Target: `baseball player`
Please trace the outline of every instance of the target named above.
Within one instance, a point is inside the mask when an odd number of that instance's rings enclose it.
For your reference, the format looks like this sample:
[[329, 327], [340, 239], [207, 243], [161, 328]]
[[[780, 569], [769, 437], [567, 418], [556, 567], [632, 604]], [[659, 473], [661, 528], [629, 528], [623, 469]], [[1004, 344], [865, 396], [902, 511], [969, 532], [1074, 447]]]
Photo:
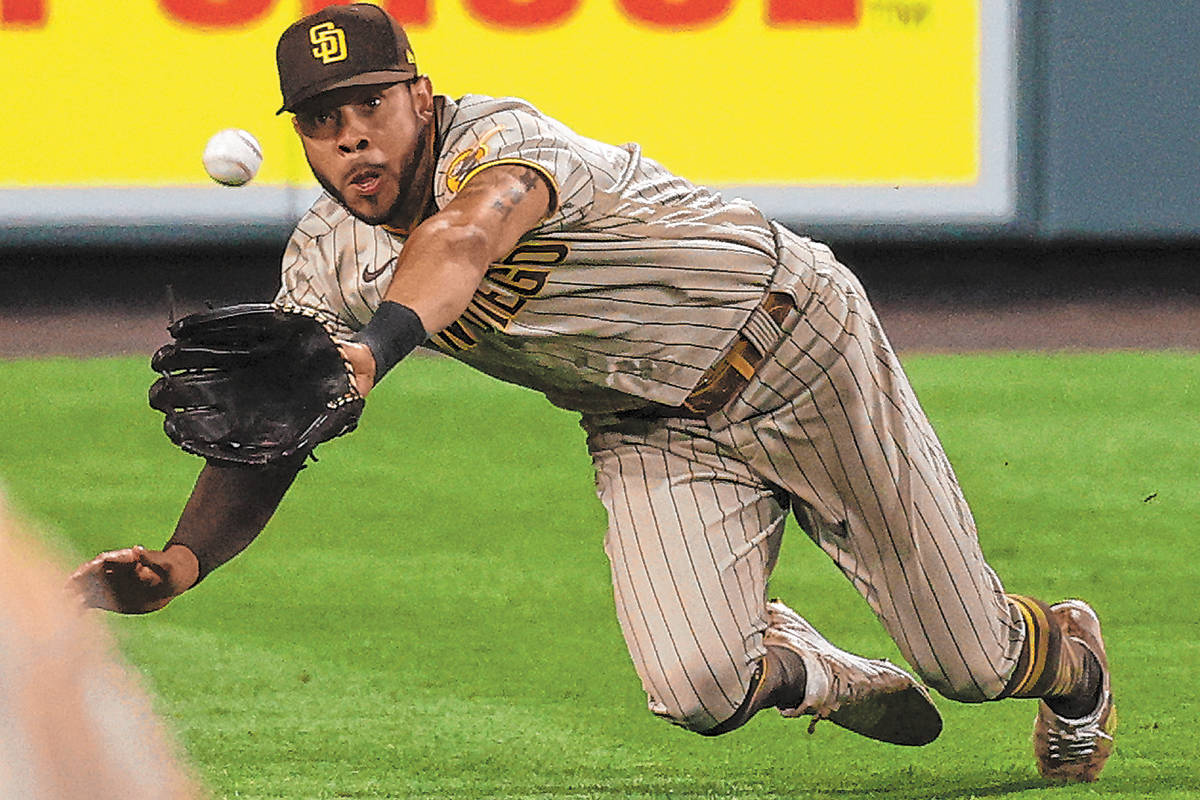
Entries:
[[[405, 31], [378, 7], [361, 4], [325, 8], [286, 29], [276, 52], [284, 105], [324, 194], [299, 221], [286, 249], [277, 304], [309, 308], [335, 318], [344, 354], [364, 395], [416, 346], [430, 346], [495, 377], [542, 391], [552, 403], [581, 413], [609, 526], [606, 539], [619, 624], [654, 715], [706, 736], [734, 730], [764, 708], [822, 719], [883, 742], [921, 746], [938, 736], [942, 722], [925, 686], [897, 665], [840, 651], [783, 602], [767, 600], [767, 586], [789, 511], [857, 588], [923, 681], [949, 699], [975, 703], [1011, 697], [1040, 697], [1034, 748], [1042, 774], [1058, 780], [1094, 780], [1111, 752], [1115, 716], [1099, 619], [1078, 599], [1055, 604], [1007, 593], [981, 554], [973, 519], [950, 466], [857, 279], [820, 243], [795, 235], [744, 201], [728, 199], [672, 174], [632, 145], [614, 146], [585, 138], [517, 98], [439, 96], [416, 67]], [[98, 605], [127, 613], [158, 609], [246, 547], [264, 526], [295, 477], [297, 466], [244, 467], [208, 462], [164, 550], [134, 548], [106, 553], [78, 569], [73, 580]]]

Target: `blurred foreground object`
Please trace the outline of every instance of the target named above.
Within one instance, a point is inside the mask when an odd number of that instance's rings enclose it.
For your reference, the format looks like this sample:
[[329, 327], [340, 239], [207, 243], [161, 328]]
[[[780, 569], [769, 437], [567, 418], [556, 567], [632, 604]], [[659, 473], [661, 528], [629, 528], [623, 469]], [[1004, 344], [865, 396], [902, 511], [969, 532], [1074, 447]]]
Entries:
[[121, 661], [106, 630], [62, 590], [64, 575], [9, 514], [0, 493], [0, 561], [6, 568], [0, 584], [0, 798], [31, 800], [195, 800], [206, 796], [188, 775], [177, 756], [176, 747], [132, 671]]

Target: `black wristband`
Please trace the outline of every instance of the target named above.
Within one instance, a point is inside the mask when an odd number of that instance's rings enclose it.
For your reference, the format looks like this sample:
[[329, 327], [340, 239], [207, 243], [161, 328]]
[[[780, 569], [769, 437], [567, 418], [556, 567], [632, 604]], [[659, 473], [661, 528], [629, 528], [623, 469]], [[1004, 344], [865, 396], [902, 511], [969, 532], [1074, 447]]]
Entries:
[[392, 301], [384, 301], [368, 324], [351, 338], [355, 341], [366, 344], [374, 357], [376, 368], [374, 382], [378, 383], [388, 371], [428, 338], [419, 316], [408, 306]]

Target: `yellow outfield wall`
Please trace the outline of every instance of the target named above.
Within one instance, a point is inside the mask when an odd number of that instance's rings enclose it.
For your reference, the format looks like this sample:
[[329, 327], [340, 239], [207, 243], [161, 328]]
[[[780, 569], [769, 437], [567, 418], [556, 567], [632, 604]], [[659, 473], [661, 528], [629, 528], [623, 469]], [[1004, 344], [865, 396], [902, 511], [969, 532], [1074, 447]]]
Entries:
[[[980, 52], [981, 0], [392, 0], [380, 3], [407, 23], [419, 66], [440, 93], [520, 95], [586, 135], [613, 142], [639, 141], [647, 154], [698, 182], [752, 186], [971, 186], [980, 175]], [[223, 127], [244, 127], [261, 139], [266, 157], [257, 185], [312, 184], [287, 115], [275, 116], [280, 97], [273, 63], [276, 38], [289, 23], [323, 3], [256, 0], [0, 0], [0, 67], [9, 119], [0, 129], [0, 189], [35, 187], [164, 187], [208, 185], [199, 160], [207, 136]]]

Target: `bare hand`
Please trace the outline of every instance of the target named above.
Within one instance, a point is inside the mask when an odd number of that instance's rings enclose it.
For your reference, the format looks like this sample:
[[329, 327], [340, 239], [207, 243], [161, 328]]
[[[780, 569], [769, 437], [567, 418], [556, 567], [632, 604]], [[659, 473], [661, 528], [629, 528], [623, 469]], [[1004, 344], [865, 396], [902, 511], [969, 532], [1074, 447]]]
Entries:
[[140, 546], [105, 552], [82, 565], [68, 578], [67, 589], [77, 595], [84, 606], [131, 614], [147, 613], [161, 608], [196, 582], [199, 570], [195, 556], [186, 547], [174, 546], [165, 551], [152, 551]]
[[365, 343], [349, 341], [340, 343], [340, 348], [344, 357], [350, 364], [354, 372], [354, 381], [355, 387], [361, 396], [365, 397], [375, 384], [375, 371], [376, 367], [374, 355]]

